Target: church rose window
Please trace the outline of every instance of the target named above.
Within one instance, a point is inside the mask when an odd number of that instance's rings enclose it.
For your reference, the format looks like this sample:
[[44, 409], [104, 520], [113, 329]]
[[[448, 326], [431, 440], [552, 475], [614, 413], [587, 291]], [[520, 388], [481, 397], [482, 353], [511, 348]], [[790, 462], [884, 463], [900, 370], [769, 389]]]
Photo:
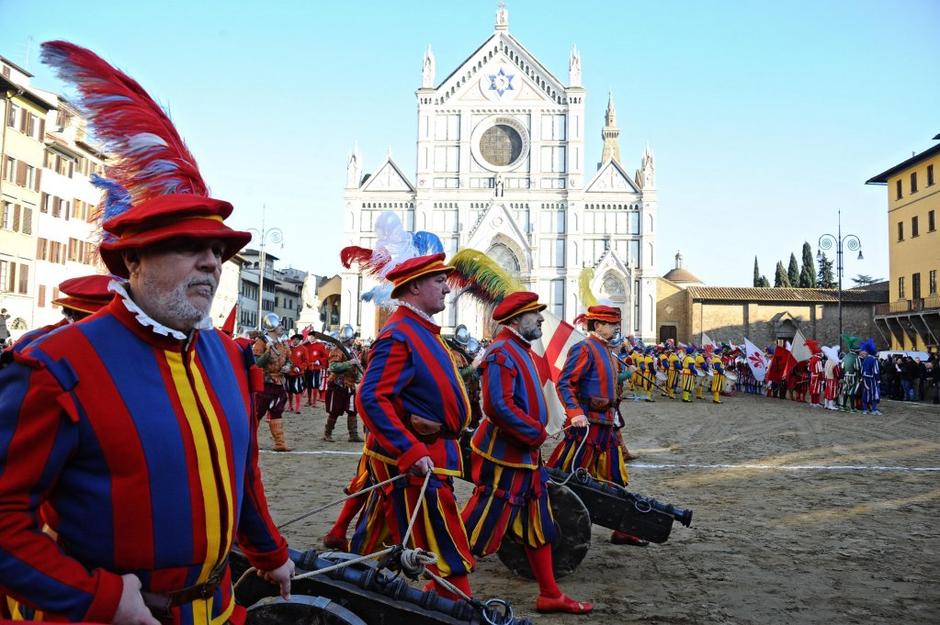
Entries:
[[517, 130], [508, 125], [498, 124], [491, 127], [484, 132], [480, 140], [480, 153], [490, 164], [502, 167], [510, 165], [522, 155], [523, 149], [523, 140]]

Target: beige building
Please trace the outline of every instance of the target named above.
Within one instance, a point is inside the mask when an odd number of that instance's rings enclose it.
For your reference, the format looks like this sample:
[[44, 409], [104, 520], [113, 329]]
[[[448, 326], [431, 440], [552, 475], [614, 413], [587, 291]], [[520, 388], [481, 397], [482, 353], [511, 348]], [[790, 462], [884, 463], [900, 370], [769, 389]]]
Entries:
[[[907, 350], [936, 350], [940, 337], [940, 296], [937, 285], [937, 274], [940, 269], [940, 236], [937, 229], [937, 221], [940, 216], [940, 184], [936, 183], [940, 168], [940, 143], [869, 179], [866, 184], [886, 185], [888, 192], [888, 230], [890, 289], [889, 301], [877, 307], [876, 322], [881, 330], [889, 336], [892, 349]], [[940, 140], [940, 133], [933, 139]]]
[[31, 74], [0, 56], [0, 88], [2, 95], [2, 135], [0, 139], [0, 247], [0, 309], [6, 309], [9, 316], [7, 324], [14, 337], [35, 326], [36, 274], [36, 240], [35, 226], [41, 198], [40, 189], [45, 152], [44, 139], [47, 114], [56, 106], [28, 87]]
[[[658, 342], [671, 338], [683, 343], [701, 343], [706, 334], [712, 341], [742, 343], [745, 336], [758, 346], [771, 345], [779, 339], [791, 340], [798, 328], [804, 336], [830, 345], [838, 343], [838, 291], [834, 289], [796, 288], [708, 287], [681, 265], [681, 255], [677, 254], [676, 267], [657, 281]], [[874, 320], [874, 307], [887, 301], [887, 282], [882, 282], [867, 288], [844, 290], [842, 294], [843, 333], [864, 338], [873, 337], [879, 346], [887, 346], [890, 341], [888, 336], [877, 327]]]

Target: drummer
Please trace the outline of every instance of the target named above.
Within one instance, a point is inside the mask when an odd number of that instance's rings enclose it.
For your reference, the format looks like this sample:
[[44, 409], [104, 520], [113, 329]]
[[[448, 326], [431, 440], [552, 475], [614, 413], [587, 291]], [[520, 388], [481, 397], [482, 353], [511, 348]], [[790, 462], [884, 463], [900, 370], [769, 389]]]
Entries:
[[472, 477], [476, 487], [462, 514], [474, 556], [485, 556], [498, 551], [506, 534], [522, 544], [539, 588], [535, 609], [540, 612], [590, 613], [593, 604], [574, 600], [563, 594], [556, 584], [553, 569], [551, 545], [557, 539], [557, 531], [550, 507], [547, 485], [548, 479], [539, 450], [547, 435], [548, 412], [529, 342], [541, 338], [542, 312], [546, 306], [539, 303], [537, 293], [517, 292], [506, 297], [494, 310], [493, 320], [503, 327], [485, 353], [482, 365], [482, 390], [484, 418], [472, 439]]

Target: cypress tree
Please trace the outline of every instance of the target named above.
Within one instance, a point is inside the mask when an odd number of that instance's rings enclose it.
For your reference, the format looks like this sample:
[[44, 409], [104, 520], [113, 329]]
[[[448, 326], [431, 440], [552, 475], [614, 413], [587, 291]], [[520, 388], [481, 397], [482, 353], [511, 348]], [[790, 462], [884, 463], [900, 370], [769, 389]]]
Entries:
[[[800, 287], [815, 288], [817, 285], [817, 276], [811, 247], [808, 242], [804, 242], [802, 249], [802, 266], [800, 280]], [[805, 284], [804, 283], [804, 271], [806, 275]]]
[[796, 259], [795, 254], [791, 253], [787, 273], [787, 275], [790, 286], [799, 286], [799, 267]]
[[761, 286], [761, 275], [759, 271], [758, 262], [756, 254], [754, 259], [753, 278], [753, 286], [757, 287]]
[[790, 283], [789, 281], [787, 272], [784, 268], [782, 261], [778, 261], [776, 266], [775, 275], [774, 287], [777, 288], [786, 287], [790, 287]]
[[836, 288], [837, 284], [833, 272], [833, 262], [824, 253], [819, 260], [818, 280], [817, 285], [821, 288], [825, 288], [829, 289]]

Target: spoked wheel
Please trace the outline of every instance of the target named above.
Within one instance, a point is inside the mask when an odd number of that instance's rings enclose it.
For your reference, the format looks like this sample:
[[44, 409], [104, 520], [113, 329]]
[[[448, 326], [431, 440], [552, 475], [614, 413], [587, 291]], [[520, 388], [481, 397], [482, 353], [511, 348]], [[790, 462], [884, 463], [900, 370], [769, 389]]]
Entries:
[[[553, 567], [556, 578], [561, 578], [573, 572], [580, 564], [588, 552], [591, 536], [591, 521], [589, 513], [580, 498], [568, 487], [549, 482], [548, 487], [552, 512], [559, 531], [558, 539], [552, 547]], [[501, 562], [516, 574], [530, 579], [534, 579], [523, 545], [506, 537], [497, 553]]]
[[263, 599], [248, 608], [246, 625], [367, 625], [364, 621], [346, 608], [324, 597], [303, 595], [292, 595], [290, 600], [286, 601], [280, 597]]

